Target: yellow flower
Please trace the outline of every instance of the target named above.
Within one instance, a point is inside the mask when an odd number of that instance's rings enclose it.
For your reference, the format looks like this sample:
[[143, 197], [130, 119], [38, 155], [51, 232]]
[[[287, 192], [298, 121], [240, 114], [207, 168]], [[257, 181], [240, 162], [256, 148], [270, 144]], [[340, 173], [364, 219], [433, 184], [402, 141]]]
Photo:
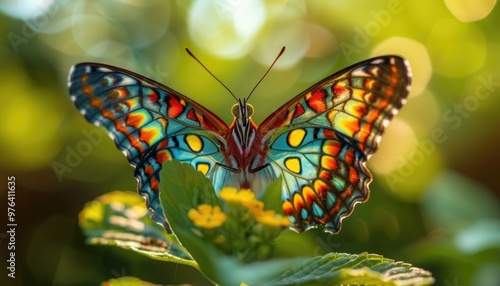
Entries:
[[256, 217], [260, 215], [264, 210], [264, 204], [262, 201], [252, 200], [253, 201], [244, 202], [242, 205], [250, 211], [254, 217]]
[[273, 210], [266, 210], [268, 211], [264, 211], [258, 216], [256, 216], [257, 221], [262, 224], [273, 227], [287, 227], [290, 225], [290, 221], [288, 218], [275, 213]]
[[225, 221], [227, 217], [226, 214], [224, 214], [219, 206], [213, 206], [206, 204], [201, 204], [195, 209], [189, 209], [188, 216], [191, 221], [193, 221], [196, 226], [208, 229], [215, 228], [221, 226]]
[[252, 201], [255, 199], [255, 194], [249, 189], [242, 189], [239, 191], [235, 188], [229, 187], [225, 187], [223, 188], [222, 188], [219, 194], [220, 198], [222, 198], [225, 202], [230, 203], [234, 203], [241, 204]]

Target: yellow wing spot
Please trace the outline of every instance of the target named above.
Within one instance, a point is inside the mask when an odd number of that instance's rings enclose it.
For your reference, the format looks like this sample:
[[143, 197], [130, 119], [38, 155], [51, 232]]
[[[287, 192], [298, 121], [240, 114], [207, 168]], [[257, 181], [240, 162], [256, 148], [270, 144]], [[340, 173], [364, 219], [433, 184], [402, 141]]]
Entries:
[[284, 163], [287, 169], [295, 173], [300, 174], [301, 172], [301, 163], [299, 158], [295, 157], [292, 157], [285, 159]]
[[199, 171], [203, 173], [205, 175], [207, 174], [210, 168], [210, 165], [206, 163], [200, 163], [196, 165], [197, 171]]
[[199, 152], [201, 151], [203, 147], [203, 143], [201, 138], [197, 135], [190, 134], [192, 135], [187, 135], [185, 139], [187, 144], [191, 150], [195, 152]]
[[287, 138], [287, 141], [290, 146], [295, 148], [299, 146], [302, 142], [306, 134], [306, 131], [303, 129], [295, 129], [290, 132]]

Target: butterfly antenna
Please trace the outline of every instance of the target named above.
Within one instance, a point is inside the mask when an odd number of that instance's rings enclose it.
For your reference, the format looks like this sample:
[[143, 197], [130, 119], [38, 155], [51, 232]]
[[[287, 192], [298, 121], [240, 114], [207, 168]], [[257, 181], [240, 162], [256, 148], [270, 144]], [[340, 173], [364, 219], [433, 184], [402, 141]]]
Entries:
[[201, 65], [206, 71], [222, 85], [233, 97], [237, 101], [238, 101], [237, 97], [233, 94], [231, 90], [221, 81], [202, 63], [188, 48], [185, 48], [187, 53]]
[[271, 65], [265, 73], [257, 83], [252, 90], [246, 99], [247, 101], [253, 93], [257, 87], [267, 75], [270, 71], [279, 58], [281, 57], [284, 52], [286, 47], [284, 45], [281, 50]]

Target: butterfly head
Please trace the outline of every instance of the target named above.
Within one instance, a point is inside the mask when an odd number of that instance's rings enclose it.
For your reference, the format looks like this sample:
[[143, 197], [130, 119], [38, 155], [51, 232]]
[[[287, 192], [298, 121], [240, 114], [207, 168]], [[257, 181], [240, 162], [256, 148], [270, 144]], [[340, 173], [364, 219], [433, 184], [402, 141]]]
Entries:
[[245, 127], [249, 125], [249, 120], [252, 115], [253, 115], [254, 111], [254, 109], [252, 105], [247, 103], [245, 99], [239, 99], [237, 104], [234, 104], [232, 107], [231, 112], [237, 122], [238, 125], [241, 126]]

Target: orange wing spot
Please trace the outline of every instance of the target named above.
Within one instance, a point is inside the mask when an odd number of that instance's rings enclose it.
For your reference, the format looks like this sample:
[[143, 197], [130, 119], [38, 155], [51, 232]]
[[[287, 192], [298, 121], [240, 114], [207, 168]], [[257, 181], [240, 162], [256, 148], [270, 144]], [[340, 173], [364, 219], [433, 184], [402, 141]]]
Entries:
[[389, 100], [384, 99], [380, 99], [378, 104], [377, 107], [378, 109], [382, 110], [386, 108], [390, 103]]
[[81, 78], [82, 82], [87, 82], [89, 78], [89, 75], [87, 74], [83, 75]]
[[164, 139], [166, 140], [161, 141], [158, 146], [158, 149], [163, 149], [167, 147], [169, 143], [168, 139]]
[[151, 90], [151, 94], [150, 92], [148, 100], [149, 98], [150, 102], [155, 103], [158, 101], [159, 97], [158, 93], [154, 90]]
[[103, 103], [103, 100], [94, 96], [90, 98], [89, 103], [92, 107], [97, 108], [101, 108]]
[[361, 118], [368, 113], [369, 110], [367, 105], [363, 103], [359, 102], [358, 103], [352, 104], [350, 106], [350, 112], [355, 116]]
[[321, 158], [321, 164], [322, 168], [329, 170], [334, 170], [338, 169], [338, 165], [336, 159], [330, 156], [324, 155]]
[[323, 152], [329, 155], [336, 156], [338, 155], [342, 147], [340, 142], [338, 141], [333, 140], [329, 140], [327, 141], [326, 141], [322, 148]]
[[168, 117], [172, 118], [176, 118], [184, 111], [185, 107], [185, 102], [182, 100], [172, 95], [170, 95], [168, 102], [168, 106], [167, 111]]
[[126, 120], [126, 125], [131, 126], [135, 128], [137, 128], [141, 127], [146, 119], [146, 117], [144, 114], [138, 113], [131, 113], [127, 115]]
[[318, 195], [319, 196], [324, 199], [326, 198], [327, 194], [327, 192], [329, 189], [328, 185], [323, 181], [318, 179], [315, 179], [313, 185], [315, 190]]
[[[391, 84], [394, 86], [398, 85], [399, 83], [399, 78], [396, 76], [392, 76], [390, 79]], [[393, 69], [396, 74], [398, 73], [397, 68], [396, 68], [394, 69]]]
[[380, 115], [380, 110], [372, 109], [374, 110], [372, 110], [368, 113], [367, 118], [368, 121], [371, 125]]
[[358, 173], [355, 168], [350, 168], [349, 173], [349, 181], [354, 185], [358, 183], [359, 181], [359, 177]]
[[307, 205], [311, 206], [313, 201], [317, 201], [318, 199], [313, 189], [309, 186], [304, 186], [302, 189], [302, 195], [304, 198]]
[[385, 88], [385, 92], [384, 92], [387, 97], [390, 98], [394, 96], [395, 92], [394, 93], [394, 88], [390, 86], [389, 86]]
[[[132, 146], [138, 150], [139, 152], [143, 152], [144, 149], [140, 141], [135, 138], [135, 136], [127, 136], [128, 139], [131, 145]], [[130, 133], [127, 128], [125, 124], [123, 124], [123, 122], [119, 120], [115, 120], [114, 122], [116, 130], [126, 135], [129, 135]]]
[[358, 134], [358, 141], [364, 144], [369, 136], [370, 136], [371, 132], [372, 125], [370, 124], [366, 124], [368, 125], [363, 126], [359, 133]]
[[305, 112], [304, 108], [301, 104], [297, 104], [294, 109], [292, 117], [295, 118], [301, 115]]
[[345, 87], [346, 86], [345, 82], [339, 82], [333, 86], [333, 91], [335, 95], [341, 95], [348, 91], [347, 90]]
[[304, 200], [300, 194], [296, 193], [293, 197], [293, 204], [296, 210], [300, 213], [301, 209], [305, 207], [305, 203]]
[[82, 87], [82, 92], [87, 95], [92, 95], [93, 91], [93, 88], [91, 86], [87, 85], [86, 85]]
[[154, 169], [152, 165], [147, 165], [145, 168], [144, 173], [149, 176], [152, 176], [150, 175], [154, 174]]
[[373, 90], [373, 89], [377, 90], [380, 89], [380, 82], [376, 80], [372, 79], [366, 78], [364, 82], [364, 87], [367, 89]]
[[292, 204], [289, 200], [287, 200], [283, 202], [282, 207], [283, 211], [285, 215], [290, 216], [294, 214], [294, 208]]
[[171, 159], [171, 153], [167, 150], [162, 150], [156, 154], [156, 161], [160, 164]]
[[128, 136], [128, 137], [130, 144], [140, 152], [143, 152], [144, 148], [143, 149], [143, 144], [134, 136]]
[[144, 129], [144, 128], [139, 131], [139, 140], [146, 143], [146, 144], [151, 145], [156, 137], [157, 137], [158, 133], [155, 129]]
[[367, 93], [366, 93], [365, 97], [365, 101], [371, 104], [374, 104], [377, 100], [377, 96], [373, 93], [369, 92]]
[[187, 118], [193, 121], [198, 122], [198, 119], [194, 110], [195, 109], [191, 109], [191, 111], [190, 109], [186, 116]]
[[331, 173], [323, 169], [319, 172], [319, 178], [325, 181], [331, 181], [332, 177]]
[[121, 88], [117, 88], [108, 92], [107, 96], [112, 99], [119, 98], [123, 98], [127, 97], [128, 93], [127, 89], [123, 87], [119, 87]]
[[346, 162], [346, 163], [350, 164], [354, 161], [355, 157], [354, 154], [354, 150], [353, 148], [349, 148], [346, 152], [345, 154], [345, 158], [344, 158]]
[[352, 137], [354, 137], [354, 134], [359, 131], [360, 127], [359, 125], [360, 121], [356, 118], [349, 116], [350, 117], [343, 116], [345, 117], [339, 117], [337, 123], [341, 130]]
[[316, 90], [318, 91], [314, 92], [310, 98], [306, 100], [307, 105], [314, 111], [317, 113], [320, 113], [325, 111], [327, 107], [325, 100], [325, 92], [322, 90]]
[[333, 130], [323, 129], [323, 135], [327, 138], [331, 139], [335, 139], [337, 138], [336, 135]]
[[157, 180], [153, 177], [151, 177], [150, 181], [150, 185], [153, 191], [158, 191], [159, 189], [159, 184], [158, 180]]
[[138, 104], [136, 100], [134, 99], [126, 99], [128, 100], [124, 100], [123, 102], [129, 109], [130, 110], [135, 109], [135, 108]]
[[114, 113], [108, 110], [103, 109], [102, 111], [101, 109], [101, 115], [105, 118], [112, 120], [114, 119]]

